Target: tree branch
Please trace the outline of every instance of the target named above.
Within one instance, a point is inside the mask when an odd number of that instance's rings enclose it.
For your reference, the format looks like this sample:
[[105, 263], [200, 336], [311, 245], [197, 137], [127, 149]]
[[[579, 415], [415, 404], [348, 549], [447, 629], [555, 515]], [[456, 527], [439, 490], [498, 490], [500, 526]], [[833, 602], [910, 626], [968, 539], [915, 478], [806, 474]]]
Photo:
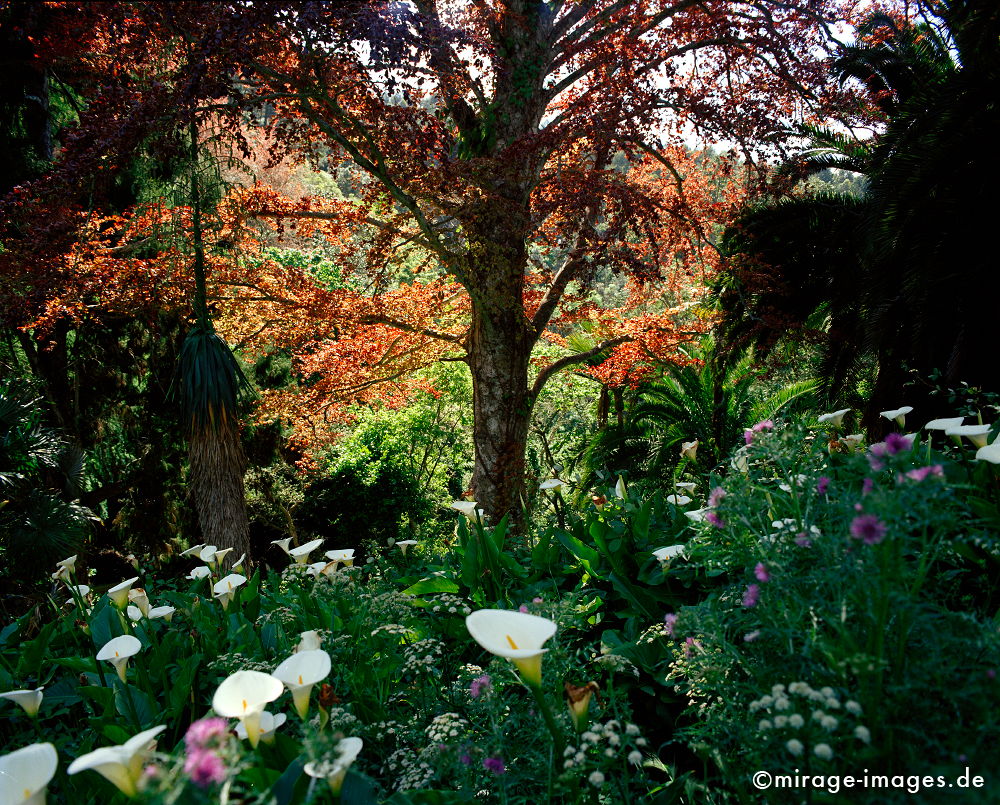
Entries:
[[530, 392], [531, 398], [536, 398], [547, 381], [555, 374], [564, 368], [587, 360], [597, 355], [620, 344], [635, 340], [629, 335], [623, 335], [603, 342], [588, 351], [562, 357], [542, 369], [536, 378]]

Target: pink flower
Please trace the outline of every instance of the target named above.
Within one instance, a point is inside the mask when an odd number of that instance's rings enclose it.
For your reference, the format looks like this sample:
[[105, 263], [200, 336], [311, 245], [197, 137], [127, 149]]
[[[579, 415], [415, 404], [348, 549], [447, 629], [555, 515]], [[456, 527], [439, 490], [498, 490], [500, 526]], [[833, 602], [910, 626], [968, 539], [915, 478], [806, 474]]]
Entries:
[[821, 476], [818, 480], [816, 487], [816, 490], [818, 494], [822, 495], [826, 494], [830, 483], [830, 479], [825, 476]]
[[888, 435], [884, 441], [886, 452], [890, 455], [894, 455], [912, 448], [913, 439], [894, 432]]
[[704, 519], [711, 524], [718, 528], [723, 528], [725, 524], [724, 520], [719, 515], [713, 511], [710, 511], [705, 514]]
[[753, 433], [759, 433], [765, 430], [773, 429], [774, 425], [773, 420], [767, 419], [755, 424], [752, 428]]
[[745, 444], [748, 445], [752, 444], [754, 436], [754, 432], [748, 428], [744, 433]]
[[505, 765], [503, 759], [500, 757], [489, 757], [484, 759], [483, 764], [484, 769], [490, 771], [496, 775], [501, 775], [505, 773]]
[[185, 744], [188, 751], [205, 748], [211, 744], [219, 743], [228, 733], [228, 720], [218, 717], [207, 717], [194, 722], [190, 725], [185, 735]]
[[941, 464], [936, 464], [910, 470], [905, 474], [907, 478], [919, 482], [924, 481], [928, 476], [943, 477], [943, 468]]
[[857, 539], [861, 539], [866, 544], [877, 544], [883, 540], [887, 531], [887, 527], [874, 515], [870, 514], [864, 514], [854, 518], [851, 524], [850, 529], [851, 536]]
[[727, 495], [727, 493], [725, 489], [721, 487], [715, 487], [710, 492], [708, 500], [708, 508], [717, 508], [721, 502]]
[[760, 588], [758, 584], [750, 584], [747, 588], [743, 596], [742, 603], [743, 607], [748, 608], [756, 606], [759, 600]]
[[535, 597], [531, 600], [533, 604], [542, 604], [544, 600], [540, 597]]
[[795, 544], [801, 547], [811, 547], [812, 543], [807, 535], [804, 531], [797, 534], [794, 539]]
[[769, 572], [763, 563], [757, 563], [754, 570], [754, 574], [758, 581], [765, 583], [769, 581], [771, 577]]
[[667, 635], [672, 638], [675, 636], [675, 625], [678, 619], [678, 615], [674, 613], [668, 613], [663, 617]]
[[684, 654], [686, 658], [691, 658], [693, 655], [694, 649], [702, 647], [701, 646], [700, 642], [692, 637], [687, 637], [683, 649]]
[[477, 698], [484, 693], [489, 693], [492, 689], [492, 682], [490, 676], [484, 674], [473, 680], [470, 685], [470, 694], [473, 698]]
[[226, 768], [221, 758], [215, 752], [205, 749], [196, 749], [189, 752], [185, 761], [184, 770], [195, 784], [202, 788], [206, 788], [213, 784], [218, 784], [224, 782], [226, 778]]
[[871, 478], [864, 478], [862, 486], [862, 495], [866, 496], [873, 490], [874, 486], [874, 480]]
[[528, 613], [529, 611], [527, 605], [523, 604], [519, 606], [519, 611], [522, 613]]

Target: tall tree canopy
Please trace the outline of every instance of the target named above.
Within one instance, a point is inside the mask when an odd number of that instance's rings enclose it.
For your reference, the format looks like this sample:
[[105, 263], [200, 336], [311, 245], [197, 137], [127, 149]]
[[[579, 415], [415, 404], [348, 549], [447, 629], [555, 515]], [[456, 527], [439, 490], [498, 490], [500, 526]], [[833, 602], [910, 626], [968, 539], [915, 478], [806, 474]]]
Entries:
[[[82, 4], [117, 80], [94, 94], [85, 116], [91, 134], [66, 152], [97, 176], [116, 151], [95, 135], [110, 118], [119, 124], [117, 143], [145, 143], [154, 133], [175, 131], [183, 114], [222, 122], [230, 135], [245, 129], [248, 115], [269, 125], [275, 160], [289, 156], [332, 167], [347, 159], [363, 172], [348, 202], [283, 199], [262, 188], [233, 196], [209, 262], [232, 322], [240, 322], [238, 302], [284, 311], [239, 336], [277, 343], [295, 333], [303, 371], [330, 378], [329, 390], [362, 392], [369, 381], [397, 377], [431, 355], [467, 361], [473, 377], [476, 457], [472, 483], [477, 498], [492, 517], [518, 508], [526, 437], [534, 399], [547, 379], [563, 367], [607, 354], [612, 377], [647, 352], [663, 355], [701, 328], [688, 314], [693, 295], [686, 277], [713, 267], [712, 234], [737, 200], [727, 179], [711, 184], [705, 164], [687, 146], [693, 137], [726, 142], [747, 168], [777, 153], [788, 121], [840, 101], [820, 64], [833, 27], [854, 11], [849, 0], [724, 1], [439, 2], [421, 1], [374, 6], [319, 3]], [[297, 222], [338, 245], [346, 267], [360, 264], [376, 282], [365, 293], [308, 282], [287, 267], [233, 253], [254, 220]], [[630, 278], [629, 320], [593, 305], [594, 283], [610, 271]], [[532, 365], [533, 350], [543, 337], [558, 342], [583, 318], [594, 346]], [[101, 254], [115, 271], [145, 267], [116, 234]], [[298, 299], [272, 292], [277, 275], [303, 292]], [[396, 285], [402, 254], [415, 266], [413, 282]], [[651, 300], [651, 283], [669, 279], [662, 299]], [[59, 282], [80, 269], [56, 267]], [[319, 406], [323, 381], [310, 391]], [[155, 285], [176, 294], [177, 282]]]

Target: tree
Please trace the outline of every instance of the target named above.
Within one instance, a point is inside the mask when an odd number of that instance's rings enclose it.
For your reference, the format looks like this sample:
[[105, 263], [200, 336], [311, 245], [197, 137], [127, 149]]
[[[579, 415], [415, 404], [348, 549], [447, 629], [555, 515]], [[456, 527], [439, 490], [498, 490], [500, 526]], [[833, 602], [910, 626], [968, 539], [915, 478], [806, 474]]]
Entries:
[[[468, 330], [421, 333], [446, 343], [449, 356], [468, 362], [473, 380], [476, 456], [472, 484], [477, 498], [492, 518], [518, 508], [529, 417], [539, 390], [554, 372], [637, 339], [635, 332], [612, 332], [587, 353], [569, 354], [532, 371], [532, 351], [555, 318], [568, 312], [605, 266], [641, 281], [694, 266], [703, 254], [708, 234], [688, 205], [683, 172], [674, 165], [686, 129], [732, 140], [749, 163], [771, 149], [767, 144], [783, 114], [825, 92], [816, 48], [823, 46], [827, 25], [845, 17], [847, 6], [838, 3], [626, 2], [440, 4], [422, 0], [356, 15], [350, 29], [315, 5], [300, 14], [278, 13], [273, 27], [242, 48], [248, 79], [247, 96], [274, 105], [274, 129], [289, 151], [310, 149], [332, 165], [347, 157], [367, 174], [360, 192], [366, 210], [390, 213], [376, 223], [382, 234], [379, 259], [405, 242], [418, 244], [468, 296], [471, 320]], [[646, 176], [656, 166], [659, 181], [679, 184], [675, 206], [648, 197]], [[661, 317], [656, 324], [677, 345], [682, 324]], [[638, 171], [615, 171], [612, 160], [619, 154], [642, 165]], [[414, 329], [406, 321], [383, 315], [384, 326]]]

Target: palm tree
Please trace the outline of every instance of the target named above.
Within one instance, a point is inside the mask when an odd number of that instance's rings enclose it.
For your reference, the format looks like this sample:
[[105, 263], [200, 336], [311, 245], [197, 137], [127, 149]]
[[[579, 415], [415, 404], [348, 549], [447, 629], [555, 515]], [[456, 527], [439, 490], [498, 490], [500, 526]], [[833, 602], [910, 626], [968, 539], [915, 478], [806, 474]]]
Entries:
[[1000, 77], [1000, 7], [955, 0], [936, 5], [940, 23], [902, 24], [884, 15], [874, 15], [859, 32], [862, 44], [846, 47], [832, 66], [841, 80], [861, 80], [869, 97], [888, 118], [884, 133], [864, 144], [818, 127], [802, 127], [813, 146], [788, 169], [806, 175], [834, 166], [867, 176], [868, 190], [861, 199], [823, 194], [752, 208], [724, 237], [724, 250], [736, 258], [734, 270], [720, 287], [720, 298], [728, 316], [724, 331], [742, 346], [754, 342], [766, 352], [789, 327], [798, 327], [819, 313], [827, 318], [828, 341], [822, 371], [832, 397], [841, 392], [851, 375], [868, 359], [877, 362], [877, 378], [870, 398], [868, 423], [876, 422], [878, 409], [896, 407], [910, 370], [925, 376], [937, 368], [952, 386], [961, 380], [990, 389], [1000, 386], [991, 360], [993, 332], [977, 289], [989, 288], [995, 259], [984, 243], [996, 216], [988, 202], [1000, 177], [991, 149], [1000, 120], [1000, 105], [993, 102]]

